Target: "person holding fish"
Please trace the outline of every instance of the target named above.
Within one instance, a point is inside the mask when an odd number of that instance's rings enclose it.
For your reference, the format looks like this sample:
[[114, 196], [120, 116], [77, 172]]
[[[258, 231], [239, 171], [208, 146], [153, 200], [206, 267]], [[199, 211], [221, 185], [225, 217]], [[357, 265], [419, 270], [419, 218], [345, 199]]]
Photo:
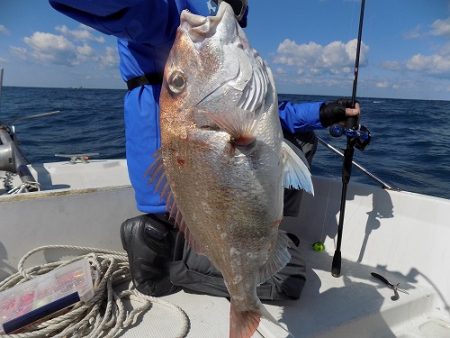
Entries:
[[[133, 283], [141, 293], [156, 296], [170, 294], [182, 288], [189, 291], [231, 297], [231, 329], [235, 334], [254, 331], [261, 316], [273, 320], [258, 299], [298, 299], [305, 281], [303, 262], [298, 258], [297, 237], [277, 230], [283, 216], [294, 216], [298, 213], [299, 193], [284, 193], [284, 187], [313, 191], [308, 165], [312, 160], [317, 142], [312, 131], [345, 121], [347, 117], [360, 115], [359, 103], [352, 109], [350, 100], [300, 103], [278, 102], [272, 74], [265, 63], [250, 46], [243, 30], [247, 25], [248, 5], [246, 0], [49, 0], [51, 6], [70, 17], [99, 31], [117, 37], [121, 75], [128, 88], [124, 104], [127, 164], [138, 210], [143, 214], [123, 222], [121, 229], [122, 244], [128, 253]], [[174, 230], [174, 223], [181, 231]]]

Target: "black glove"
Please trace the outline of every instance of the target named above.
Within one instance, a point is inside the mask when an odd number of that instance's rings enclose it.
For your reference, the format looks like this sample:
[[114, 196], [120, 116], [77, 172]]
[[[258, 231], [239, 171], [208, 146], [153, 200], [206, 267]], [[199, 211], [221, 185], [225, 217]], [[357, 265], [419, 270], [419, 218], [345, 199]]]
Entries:
[[347, 120], [346, 119], [346, 115], [345, 108], [353, 108], [351, 99], [342, 98], [335, 101], [325, 102], [321, 105], [320, 110], [320, 121], [323, 126], [327, 127], [333, 124]]

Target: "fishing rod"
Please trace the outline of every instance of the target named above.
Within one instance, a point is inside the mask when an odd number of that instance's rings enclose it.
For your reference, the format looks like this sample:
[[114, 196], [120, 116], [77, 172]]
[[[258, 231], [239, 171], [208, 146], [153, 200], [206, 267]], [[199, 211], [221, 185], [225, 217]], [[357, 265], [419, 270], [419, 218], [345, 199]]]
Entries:
[[[344, 157], [342, 169], [342, 189], [338, 228], [337, 239], [337, 245], [332, 263], [331, 271], [332, 277], [339, 277], [341, 272], [341, 249], [343, 230], [346, 202], [347, 189], [350, 179], [355, 145], [358, 149], [363, 150], [367, 146], [370, 140], [370, 133], [367, 128], [364, 128], [364, 133], [362, 134], [355, 133], [361, 129], [358, 122], [358, 118], [354, 117], [350, 117], [346, 119], [345, 128], [339, 129], [343, 131], [340, 135], [347, 135], [347, 145], [344, 153]], [[352, 95], [351, 101], [353, 109], [356, 104], [356, 97], [359, 66], [361, 44], [364, 14], [365, 4], [365, 0], [361, 0], [361, 7], [357, 43], [354, 71], [354, 75]], [[331, 127], [330, 130], [331, 134], [337, 127]], [[361, 135], [367, 136], [367, 139], [361, 139]], [[339, 131], [333, 136], [339, 136]]]

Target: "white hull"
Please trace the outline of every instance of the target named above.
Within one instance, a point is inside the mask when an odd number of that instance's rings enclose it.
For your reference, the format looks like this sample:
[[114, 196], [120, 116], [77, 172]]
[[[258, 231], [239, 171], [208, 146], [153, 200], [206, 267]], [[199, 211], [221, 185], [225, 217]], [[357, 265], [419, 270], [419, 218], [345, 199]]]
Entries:
[[[449, 311], [450, 297], [450, 252], [448, 241], [450, 237], [449, 200], [405, 192], [388, 191], [372, 186], [351, 183], [349, 187], [342, 248], [342, 276], [336, 279], [330, 275], [331, 260], [334, 253], [341, 189], [341, 180], [314, 178], [315, 197], [305, 196], [299, 218], [287, 218], [284, 227], [299, 235], [307, 266], [308, 279], [301, 300], [266, 305], [270, 312], [296, 337], [450, 337]], [[43, 189], [56, 189], [12, 196], [0, 195], [0, 280], [15, 271], [18, 261], [27, 251], [42, 245], [67, 244], [121, 250], [119, 228], [122, 221], [136, 215], [133, 192], [129, 185], [125, 162], [112, 160], [80, 164], [57, 163], [41, 166], [37, 178]], [[180, 293], [163, 298], [182, 307], [190, 317], [191, 327], [188, 337], [226, 337], [228, 333], [228, 320], [229, 304], [226, 299]], [[171, 337], [171, 330], [176, 330], [173, 317], [155, 306], [145, 315], [141, 324], [125, 333], [124, 337]], [[369, 272], [377, 272], [406, 289], [409, 294], [400, 293], [400, 299], [392, 302], [393, 291], [372, 277]], [[263, 319], [255, 336], [276, 337], [287, 336], [278, 328]], [[327, 249], [324, 253], [311, 250], [311, 243], [323, 240]], [[43, 257], [50, 260], [55, 258], [53, 252]]]

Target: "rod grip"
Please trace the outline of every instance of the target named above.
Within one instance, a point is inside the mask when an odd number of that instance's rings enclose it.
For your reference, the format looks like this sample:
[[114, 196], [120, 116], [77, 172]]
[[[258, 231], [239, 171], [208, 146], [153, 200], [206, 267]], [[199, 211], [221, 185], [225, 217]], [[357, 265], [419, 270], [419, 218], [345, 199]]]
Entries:
[[340, 250], [336, 250], [333, 258], [331, 270], [331, 273], [333, 277], [339, 277], [341, 273], [341, 252]]
[[347, 117], [347, 119], [345, 121], [345, 125], [347, 129], [356, 129], [358, 125], [359, 119], [356, 117]]

